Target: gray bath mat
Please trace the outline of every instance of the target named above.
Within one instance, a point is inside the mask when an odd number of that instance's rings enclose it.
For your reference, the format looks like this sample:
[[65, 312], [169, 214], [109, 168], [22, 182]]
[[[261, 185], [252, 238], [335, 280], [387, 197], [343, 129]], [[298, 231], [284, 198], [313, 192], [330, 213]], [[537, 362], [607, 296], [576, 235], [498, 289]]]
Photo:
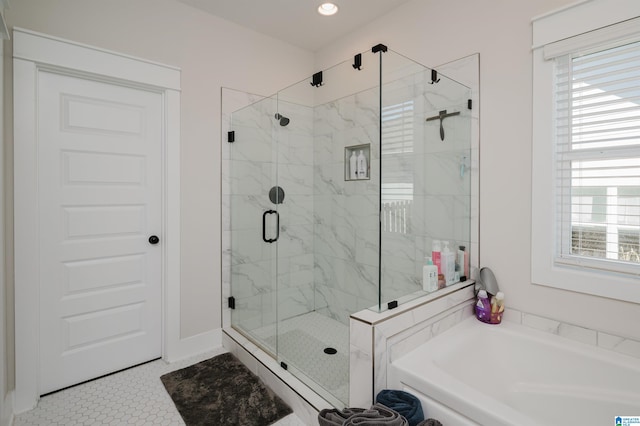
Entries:
[[179, 370], [163, 375], [161, 380], [187, 426], [206, 425], [263, 426], [269, 425], [291, 413], [291, 408], [261, 382], [259, 378], [250, 371], [229, 352]]

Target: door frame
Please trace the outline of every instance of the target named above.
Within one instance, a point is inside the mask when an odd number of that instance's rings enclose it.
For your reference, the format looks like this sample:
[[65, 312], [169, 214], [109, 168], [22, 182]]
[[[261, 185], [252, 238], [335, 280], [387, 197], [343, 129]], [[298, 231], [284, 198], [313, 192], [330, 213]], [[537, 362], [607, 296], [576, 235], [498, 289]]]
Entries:
[[180, 340], [180, 80], [181, 70], [177, 68], [19, 28], [13, 29], [14, 129], [14, 225], [15, 305], [15, 379], [14, 412], [20, 413], [36, 407], [40, 395], [39, 316], [39, 278], [38, 181], [37, 80], [39, 71], [48, 71], [146, 90], [161, 94], [163, 104], [161, 173], [162, 177], [162, 228], [159, 234], [163, 237], [161, 264], [162, 357], [166, 360], [176, 359]]

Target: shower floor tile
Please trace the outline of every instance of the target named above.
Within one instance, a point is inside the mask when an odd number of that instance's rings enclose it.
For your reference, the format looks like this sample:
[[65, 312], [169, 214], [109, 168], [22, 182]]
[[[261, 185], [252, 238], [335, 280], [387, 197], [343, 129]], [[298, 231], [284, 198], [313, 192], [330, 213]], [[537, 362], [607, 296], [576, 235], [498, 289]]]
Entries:
[[[275, 348], [277, 340], [279, 359], [303, 373], [310, 379], [340, 401], [346, 404], [348, 400], [349, 380], [349, 327], [326, 316], [313, 312], [305, 314], [282, 321], [278, 326], [277, 335], [275, 326], [269, 326], [258, 330], [254, 330], [252, 334], [264, 341], [270, 347]], [[335, 354], [324, 353], [326, 348], [332, 348], [336, 350]]]

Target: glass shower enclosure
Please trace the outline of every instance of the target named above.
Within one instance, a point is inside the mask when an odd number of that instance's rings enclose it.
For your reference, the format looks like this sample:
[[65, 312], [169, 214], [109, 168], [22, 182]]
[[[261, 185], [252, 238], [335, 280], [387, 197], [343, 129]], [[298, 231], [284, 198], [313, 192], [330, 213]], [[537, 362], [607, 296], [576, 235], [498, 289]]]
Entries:
[[[386, 310], [427, 293], [423, 280], [424, 258], [431, 255], [434, 240], [446, 241], [453, 254], [471, 249], [471, 89], [380, 45], [349, 60], [322, 71], [267, 98], [248, 94], [241, 107], [230, 107], [223, 133], [223, 283], [228, 284], [231, 326], [276, 359], [285, 368], [335, 407], [349, 406], [349, 315], [364, 309]], [[441, 288], [465, 278], [464, 254], [452, 273], [441, 279]], [[223, 89], [223, 107], [240, 93]]]

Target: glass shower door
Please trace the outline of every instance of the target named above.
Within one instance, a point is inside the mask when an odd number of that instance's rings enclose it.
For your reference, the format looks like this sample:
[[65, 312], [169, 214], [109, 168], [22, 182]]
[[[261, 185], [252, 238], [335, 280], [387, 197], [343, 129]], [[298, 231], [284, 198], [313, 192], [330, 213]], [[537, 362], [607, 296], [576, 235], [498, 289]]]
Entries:
[[277, 242], [279, 231], [279, 220], [278, 205], [270, 200], [270, 191], [277, 183], [277, 159], [273, 132], [278, 122], [274, 117], [275, 101], [271, 98], [266, 98], [232, 113], [230, 128], [233, 132], [233, 141], [229, 149], [230, 210], [231, 248], [231, 294], [235, 305], [230, 315], [233, 327], [275, 356], [276, 350], [277, 323]]

